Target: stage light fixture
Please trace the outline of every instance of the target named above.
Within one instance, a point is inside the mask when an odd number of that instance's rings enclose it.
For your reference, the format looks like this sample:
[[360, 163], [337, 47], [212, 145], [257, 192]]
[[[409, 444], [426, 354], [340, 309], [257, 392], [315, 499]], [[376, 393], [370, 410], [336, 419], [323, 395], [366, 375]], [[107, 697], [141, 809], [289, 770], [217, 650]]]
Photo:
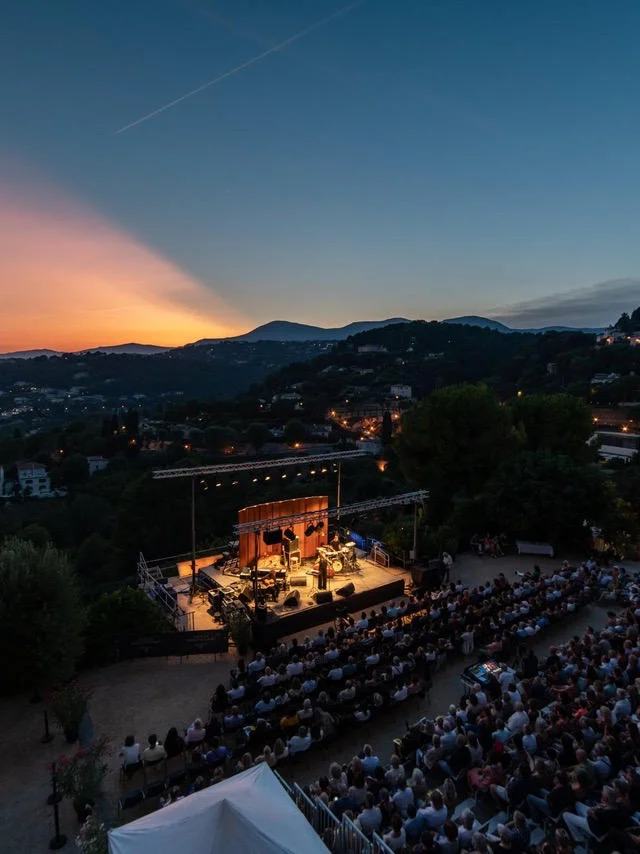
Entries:
[[315, 531], [316, 530], [315, 525], [311, 524], [305, 529], [305, 537], [310, 537]]
[[322, 468], [321, 471], [322, 474], [327, 473], [327, 468]]
[[298, 477], [302, 477], [302, 472], [297, 472], [296, 476]]
[[220, 482], [216, 482], [216, 487], [221, 487], [222, 485], [222, 483]]
[[291, 528], [287, 528], [283, 533], [284, 537], [290, 540], [294, 540], [296, 537], [295, 531]]
[[265, 476], [265, 481], [269, 481], [271, 478], [270, 474]]
[[286, 479], [287, 478], [287, 474], [285, 473], [284, 472], [281, 476], [282, 479]]
[[258, 479], [259, 478], [255, 477], [252, 479], [252, 483], [257, 483], [258, 481]]
[[320, 531], [324, 529], [325, 526], [323, 521], [321, 521], [316, 524], [315, 529], [316, 531]]
[[314, 469], [310, 470], [310, 472], [311, 475], [315, 475], [317, 470]]
[[232, 482], [232, 486], [236, 486], [239, 485], [239, 481], [235, 480]]

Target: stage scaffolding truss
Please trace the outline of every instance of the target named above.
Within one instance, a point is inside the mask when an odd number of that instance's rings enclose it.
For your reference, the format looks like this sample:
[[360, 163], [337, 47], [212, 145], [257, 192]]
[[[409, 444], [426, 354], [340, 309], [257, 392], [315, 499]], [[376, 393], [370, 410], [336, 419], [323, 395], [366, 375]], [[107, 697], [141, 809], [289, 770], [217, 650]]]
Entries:
[[269, 519], [258, 522], [245, 523], [234, 526], [234, 531], [236, 535], [261, 532], [286, 527], [299, 523], [315, 524], [327, 518], [340, 519], [345, 516], [353, 516], [388, 507], [423, 503], [428, 496], [428, 492], [424, 490], [419, 490], [390, 497], [367, 500], [322, 511], [314, 511]]
[[294, 456], [275, 459], [237, 463], [155, 470], [152, 474], [154, 479], [160, 480], [164, 479], [205, 477], [211, 475], [220, 475], [294, 466], [306, 466], [329, 462], [338, 463], [355, 459], [360, 459], [371, 455], [366, 451], [358, 450], [306, 456]]

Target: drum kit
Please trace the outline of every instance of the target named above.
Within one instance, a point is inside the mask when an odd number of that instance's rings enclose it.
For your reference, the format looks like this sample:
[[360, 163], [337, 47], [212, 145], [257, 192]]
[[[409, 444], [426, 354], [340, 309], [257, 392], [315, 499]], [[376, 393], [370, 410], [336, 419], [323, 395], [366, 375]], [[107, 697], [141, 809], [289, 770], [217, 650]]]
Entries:
[[356, 545], [354, 542], [347, 542], [337, 550], [330, 546], [318, 547], [318, 553], [319, 557], [323, 557], [327, 562], [328, 566], [327, 577], [332, 578], [341, 573], [348, 574], [354, 572], [358, 572], [360, 568], [357, 562]]

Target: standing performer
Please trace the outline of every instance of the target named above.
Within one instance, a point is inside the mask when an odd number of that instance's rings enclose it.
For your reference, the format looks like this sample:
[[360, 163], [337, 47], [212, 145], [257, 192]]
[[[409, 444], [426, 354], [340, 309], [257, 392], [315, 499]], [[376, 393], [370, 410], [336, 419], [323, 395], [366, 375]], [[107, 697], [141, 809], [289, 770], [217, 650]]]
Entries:
[[324, 555], [321, 555], [319, 559], [319, 565], [318, 590], [327, 590], [328, 561]]

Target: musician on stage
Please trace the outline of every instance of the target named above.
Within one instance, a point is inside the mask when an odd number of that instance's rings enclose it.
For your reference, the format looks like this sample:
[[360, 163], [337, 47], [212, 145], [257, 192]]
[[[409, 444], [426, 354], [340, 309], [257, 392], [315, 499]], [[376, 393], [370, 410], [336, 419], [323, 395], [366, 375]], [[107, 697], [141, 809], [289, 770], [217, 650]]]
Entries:
[[330, 544], [330, 548], [335, 552], [341, 552], [341, 546], [337, 531], [333, 537]]
[[318, 567], [319, 571], [318, 584], [318, 590], [327, 590], [328, 564], [327, 558], [324, 555], [320, 555]]

